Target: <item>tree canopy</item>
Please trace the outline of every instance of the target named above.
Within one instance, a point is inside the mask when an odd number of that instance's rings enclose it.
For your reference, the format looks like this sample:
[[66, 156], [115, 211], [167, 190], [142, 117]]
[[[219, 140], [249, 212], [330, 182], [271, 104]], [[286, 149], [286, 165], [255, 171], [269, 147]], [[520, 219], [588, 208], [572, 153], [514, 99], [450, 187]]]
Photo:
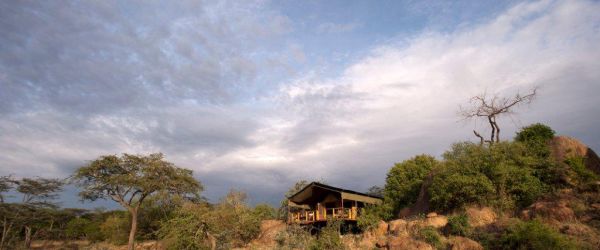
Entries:
[[122, 156], [110, 155], [103, 156], [76, 170], [72, 180], [83, 190], [78, 194], [83, 200], [111, 199], [118, 203], [129, 211], [131, 215], [131, 228], [128, 248], [133, 250], [133, 244], [137, 223], [138, 210], [145, 199], [151, 195], [158, 193], [166, 193], [187, 196], [191, 195], [197, 198], [204, 187], [193, 176], [191, 170], [180, 168], [165, 160], [162, 153], [145, 155], [122, 154]]

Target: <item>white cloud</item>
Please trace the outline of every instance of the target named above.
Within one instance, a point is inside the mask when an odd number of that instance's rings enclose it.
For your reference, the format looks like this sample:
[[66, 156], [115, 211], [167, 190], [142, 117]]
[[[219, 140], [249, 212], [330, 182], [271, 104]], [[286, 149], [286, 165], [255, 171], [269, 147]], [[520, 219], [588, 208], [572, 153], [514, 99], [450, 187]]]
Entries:
[[[597, 119], [573, 115], [579, 112], [588, 112], [590, 105], [599, 106], [600, 102], [595, 96], [600, 90], [600, 63], [600, 59], [599, 4], [595, 2], [579, 1], [559, 2], [543, 1], [517, 5], [487, 23], [471, 26], [452, 33], [425, 33], [408, 41], [384, 44], [374, 49], [371, 54], [348, 67], [340, 77], [320, 80], [318, 76], [310, 75], [291, 82], [282, 88], [277, 99], [285, 110], [279, 111], [285, 126], [275, 119], [269, 126], [275, 128], [270, 141], [260, 141], [261, 148], [267, 152], [277, 152], [277, 159], [287, 159], [276, 165], [288, 174], [288, 179], [317, 179], [322, 177], [335, 183], [360, 188], [382, 183], [384, 174], [394, 161], [400, 161], [418, 153], [438, 155], [453, 142], [475, 138], [471, 135], [472, 123], [466, 124], [460, 123], [457, 114], [459, 104], [464, 104], [470, 96], [485, 91], [512, 94], [518, 91], [528, 91], [534, 86], [540, 86], [539, 99], [530, 107], [521, 107], [519, 116], [501, 119], [502, 138], [509, 139], [519, 126], [538, 121], [546, 122], [561, 132], [569, 133], [570, 123], [585, 123], [589, 129], [599, 125]], [[578, 132], [591, 140], [600, 137], [594, 130]], [[484, 131], [488, 128], [481, 122], [476, 129]], [[580, 99], [564, 100], [571, 93]], [[557, 112], [566, 116], [560, 117], [554, 116]]]

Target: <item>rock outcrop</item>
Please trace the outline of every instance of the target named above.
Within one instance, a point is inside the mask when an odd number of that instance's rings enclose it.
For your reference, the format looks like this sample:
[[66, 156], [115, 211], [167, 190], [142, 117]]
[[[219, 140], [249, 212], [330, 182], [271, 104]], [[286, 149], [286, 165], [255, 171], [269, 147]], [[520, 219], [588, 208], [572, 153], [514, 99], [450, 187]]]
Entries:
[[468, 207], [465, 212], [468, 218], [469, 224], [473, 227], [480, 227], [489, 225], [493, 223], [497, 220], [497, 215], [491, 208], [487, 207]]

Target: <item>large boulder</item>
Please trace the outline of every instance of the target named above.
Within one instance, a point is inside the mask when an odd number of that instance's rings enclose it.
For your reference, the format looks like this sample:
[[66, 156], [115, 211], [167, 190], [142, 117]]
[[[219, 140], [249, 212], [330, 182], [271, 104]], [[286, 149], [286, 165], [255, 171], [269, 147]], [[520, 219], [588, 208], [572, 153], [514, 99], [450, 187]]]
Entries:
[[600, 175], [600, 159], [596, 153], [589, 147], [578, 140], [577, 139], [565, 136], [555, 136], [549, 143], [552, 150], [552, 154], [558, 162], [564, 162], [564, 160], [570, 157], [584, 157], [584, 163], [586, 168]]
[[373, 235], [376, 237], [384, 236], [387, 235], [389, 226], [387, 225], [389, 224], [383, 221], [380, 221], [377, 225], [372, 231]]
[[468, 238], [457, 236], [449, 239], [449, 249], [454, 250], [482, 250], [484, 249], [479, 243]]
[[521, 213], [521, 218], [527, 220], [532, 219], [537, 217], [541, 217], [552, 221], [559, 222], [567, 222], [574, 221], [576, 217], [574, 212], [567, 204], [566, 200], [556, 200], [552, 201], [539, 201], [534, 203], [525, 209]]
[[446, 216], [440, 215], [436, 215], [431, 217], [428, 216], [424, 221], [423, 226], [428, 227], [426, 226], [430, 226], [436, 228], [441, 228], [445, 227], [448, 222], [448, 220]]
[[469, 224], [473, 227], [478, 227], [485, 226], [489, 225], [493, 223], [497, 220], [497, 216], [496, 214], [491, 208], [487, 207], [468, 207], [465, 212], [468, 218], [468, 220]]
[[408, 226], [408, 222], [405, 220], [401, 219], [397, 219], [389, 222], [389, 233], [394, 236], [409, 236]]

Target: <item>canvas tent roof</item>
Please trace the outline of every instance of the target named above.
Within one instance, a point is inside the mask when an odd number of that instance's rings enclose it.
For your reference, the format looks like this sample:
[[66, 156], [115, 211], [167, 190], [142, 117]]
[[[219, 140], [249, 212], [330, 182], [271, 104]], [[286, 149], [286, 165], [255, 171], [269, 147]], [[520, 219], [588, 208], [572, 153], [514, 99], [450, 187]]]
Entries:
[[312, 182], [301, 190], [296, 193], [289, 198], [290, 203], [294, 205], [300, 205], [300, 206], [317, 202], [328, 194], [335, 193], [339, 195], [338, 197], [345, 200], [353, 200], [371, 204], [378, 204], [382, 202], [381, 196], [379, 197], [350, 190], [335, 187], [316, 182]]

